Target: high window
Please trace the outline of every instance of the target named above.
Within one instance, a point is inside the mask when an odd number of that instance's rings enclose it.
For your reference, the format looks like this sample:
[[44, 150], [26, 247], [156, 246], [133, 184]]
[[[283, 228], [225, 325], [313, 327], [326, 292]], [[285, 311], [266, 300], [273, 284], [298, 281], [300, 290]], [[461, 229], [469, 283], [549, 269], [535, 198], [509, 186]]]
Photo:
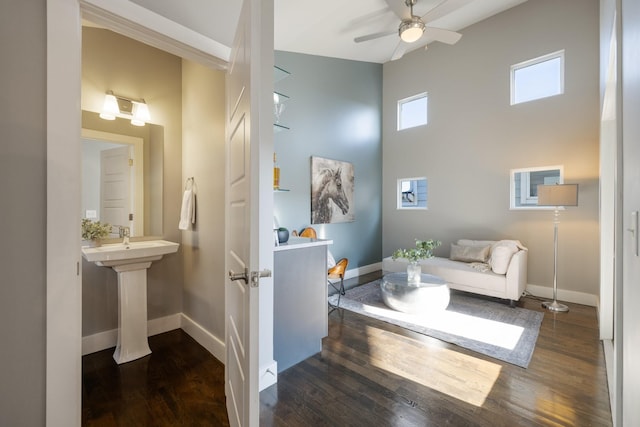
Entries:
[[402, 130], [427, 124], [427, 108], [428, 102], [427, 93], [423, 93], [407, 98], [398, 101], [398, 105], [397, 130]]
[[557, 95], [564, 93], [564, 50], [536, 58], [517, 64], [511, 66], [511, 105]]

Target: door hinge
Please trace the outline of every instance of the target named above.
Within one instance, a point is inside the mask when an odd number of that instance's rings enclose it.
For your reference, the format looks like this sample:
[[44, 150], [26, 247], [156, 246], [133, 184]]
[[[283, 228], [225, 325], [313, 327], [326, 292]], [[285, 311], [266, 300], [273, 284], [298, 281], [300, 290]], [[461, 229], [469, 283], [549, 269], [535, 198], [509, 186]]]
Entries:
[[133, 164], [134, 160], [130, 158], [129, 161], [129, 166], [133, 166]]
[[134, 215], [135, 214], [131, 213], [129, 215], [129, 221], [133, 221]]

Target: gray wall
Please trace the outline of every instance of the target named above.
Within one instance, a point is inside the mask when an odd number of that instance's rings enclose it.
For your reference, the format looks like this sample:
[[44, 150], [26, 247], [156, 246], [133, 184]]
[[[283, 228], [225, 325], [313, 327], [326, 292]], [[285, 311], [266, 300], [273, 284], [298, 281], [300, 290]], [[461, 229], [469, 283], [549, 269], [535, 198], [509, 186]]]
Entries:
[[[509, 211], [509, 169], [564, 164], [565, 182], [580, 184], [579, 207], [566, 209], [561, 215], [558, 288], [598, 295], [599, 284], [598, 185], [599, 92], [598, 87], [598, 0], [534, 0], [523, 4], [465, 29], [461, 41], [453, 46], [432, 43], [426, 52], [420, 49], [384, 66], [383, 147], [384, 180], [383, 187], [383, 254], [388, 257], [395, 248], [413, 245], [413, 238], [436, 238], [444, 242], [437, 255], [448, 256], [450, 243], [460, 238], [496, 239], [513, 238], [521, 240], [530, 250], [528, 284], [551, 286], [553, 270], [553, 240], [552, 211]], [[565, 95], [509, 106], [509, 71], [511, 65], [565, 48]], [[396, 211], [395, 206], [396, 179], [426, 175], [429, 186], [429, 211]], [[423, 91], [429, 92], [429, 125], [396, 132], [396, 101]]]
[[225, 339], [225, 252], [224, 248], [225, 232], [225, 72], [210, 69], [183, 59], [183, 180], [193, 176], [197, 191], [196, 205], [197, 211], [196, 225], [191, 229], [182, 232], [182, 242], [184, 269], [183, 304], [183, 312], [223, 343]]
[[0, 355], [0, 426], [37, 426], [45, 424], [45, 377], [46, 227], [46, 105], [43, 101], [46, 91], [46, 10], [44, 1], [30, 1], [10, 0], [0, 3], [0, 56], [3, 60], [0, 70], [1, 93], [0, 112], [0, 128], [2, 132], [0, 147], [0, 196], [3, 201], [0, 211], [2, 246], [0, 253], [0, 269], [2, 273], [0, 287], [0, 336], [2, 340]]
[[313, 226], [321, 236], [335, 241], [330, 249], [336, 258], [345, 257], [349, 258], [349, 269], [364, 266], [380, 261], [381, 245], [381, 139], [382, 65], [277, 51], [275, 55], [275, 64], [293, 74], [275, 85], [275, 90], [291, 97], [279, 123], [292, 128], [275, 134], [274, 143], [281, 172], [280, 186], [291, 191], [274, 194], [274, 212], [281, 226], [298, 230], [310, 224], [310, 159], [312, 155], [353, 163], [355, 173], [355, 222]]

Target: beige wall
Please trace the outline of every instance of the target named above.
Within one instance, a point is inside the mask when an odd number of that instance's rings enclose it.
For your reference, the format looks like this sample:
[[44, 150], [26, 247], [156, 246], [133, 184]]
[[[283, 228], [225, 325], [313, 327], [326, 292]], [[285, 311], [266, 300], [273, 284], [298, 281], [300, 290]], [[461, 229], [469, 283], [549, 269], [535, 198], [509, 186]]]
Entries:
[[[177, 228], [182, 194], [182, 59], [175, 56], [103, 29], [83, 28], [82, 69], [82, 110], [97, 112], [101, 110], [105, 92], [111, 90], [117, 94], [136, 99], [143, 97], [149, 106], [152, 122], [164, 127], [163, 211], [163, 230], [165, 239], [180, 242], [181, 236]], [[117, 292], [115, 272], [83, 261], [83, 336], [117, 327]], [[148, 318], [152, 319], [182, 312], [182, 292], [183, 272], [181, 255], [166, 256], [162, 261], [153, 263], [148, 272]]]
[[193, 320], [224, 343], [225, 333], [225, 300], [224, 295], [225, 277], [224, 264], [225, 216], [224, 192], [225, 172], [225, 73], [207, 68], [183, 59], [182, 77], [183, 109], [183, 181], [190, 177], [194, 178], [197, 191], [197, 219], [194, 228], [182, 232], [182, 243], [184, 266], [183, 312]]
[[[523, 4], [465, 29], [461, 41], [454, 46], [433, 43], [426, 52], [420, 49], [384, 66], [383, 117], [383, 255], [388, 256], [396, 248], [413, 244], [413, 238], [437, 238], [445, 243], [435, 254], [448, 257], [450, 243], [460, 238], [498, 239], [519, 238], [529, 249], [529, 284], [551, 287], [553, 270], [553, 238], [552, 211], [509, 211], [509, 171], [514, 168], [564, 164], [565, 182], [580, 184], [579, 207], [569, 208], [561, 214], [558, 287], [562, 289], [597, 295], [599, 286], [598, 183], [599, 94], [598, 83], [598, 0], [534, 0]], [[509, 70], [511, 65], [565, 48], [565, 94], [510, 107], [509, 88]], [[396, 179], [426, 175], [429, 187], [429, 211], [396, 211], [395, 206]], [[429, 122], [428, 126], [396, 132], [396, 100], [426, 91], [429, 95]]]

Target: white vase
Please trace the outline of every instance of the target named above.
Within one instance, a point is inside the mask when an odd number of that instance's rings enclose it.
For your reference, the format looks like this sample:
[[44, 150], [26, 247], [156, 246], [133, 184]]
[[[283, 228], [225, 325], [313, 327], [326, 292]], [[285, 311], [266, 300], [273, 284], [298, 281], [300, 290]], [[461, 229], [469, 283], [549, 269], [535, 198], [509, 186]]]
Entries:
[[407, 282], [410, 284], [419, 284], [421, 280], [421, 266], [417, 263], [409, 263], [407, 266]]

